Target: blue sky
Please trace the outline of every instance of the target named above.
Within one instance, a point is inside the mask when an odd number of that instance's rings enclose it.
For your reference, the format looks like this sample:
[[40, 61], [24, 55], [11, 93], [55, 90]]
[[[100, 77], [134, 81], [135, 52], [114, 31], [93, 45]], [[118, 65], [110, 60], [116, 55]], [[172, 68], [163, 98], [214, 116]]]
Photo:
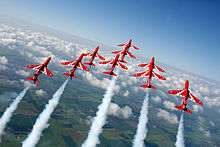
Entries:
[[130, 38], [133, 39], [133, 44], [140, 48], [140, 52], [147, 57], [155, 56], [156, 60], [206, 77], [220, 81], [220, 16], [220, 1], [214, 0], [133, 0], [77, 0], [79, 1], [43, 0], [34, 1], [24, 0], [10, 0], [8, 1], [1, 1], [0, 10], [0, 14], [11, 16], [38, 24], [61, 31], [116, 47], [117, 44], [127, 42]]

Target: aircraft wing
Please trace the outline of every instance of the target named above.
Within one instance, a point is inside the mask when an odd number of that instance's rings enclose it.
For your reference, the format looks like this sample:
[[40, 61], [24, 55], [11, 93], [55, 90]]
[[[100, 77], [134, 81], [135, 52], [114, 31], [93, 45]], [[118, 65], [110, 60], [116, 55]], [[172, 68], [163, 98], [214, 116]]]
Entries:
[[122, 68], [126, 70], [129, 69], [127, 67], [119, 62], [117, 62], [120, 66]]
[[123, 52], [121, 51], [114, 51], [116, 52], [112, 52], [112, 54], [117, 54]]
[[39, 70], [40, 69], [40, 65], [28, 65], [27, 68]]
[[136, 57], [129, 52], [125, 53], [128, 54], [130, 57], [135, 59]]
[[67, 65], [72, 66], [76, 64], [76, 61], [71, 61], [67, 62], [63, 62], [60, 64], [64, 65]]
[[170, 94], [181, 96], [183, 97], [187, 91], [188, 90], [184, 89], [182, 90], [171, 90], [167, 92]]
[[[115, 60], [111, 61], [110, 62], [109, 64], [114, 64]], [[118, 62], [116, 62], [116, 66], [118, 66]]]
[[88, 71], [90, 70], [85, 66], [85, 65], [80, 62], [78, 65], [78, 67], [82, 67], [83, 70]]
[[104, 61], [99, 63], [100, 64], [107, 64], [112, 61]]
[[141, 67], [145, 67], [145, 66], [149, 67], [150, 64], [140, 64], [137, 66]]
[[126, 46], [126, 44], [120, 44], [117, 46]]
[[157, 78], [161, 80], [166, 80], [166, 78], [158, 74], [153, 71], [152, 72], [152, 76]]
[[192, 101], [197, 103], [201, 105], [203, 105], [202, 101], [201, 101], [193, 95], [190, 93], [189, 92], [189, 97], [188, 98]]
[[133, 45], [130, 46], [137, 50], [138, 50], [140, 49]]
[[104, 60], [106, 59], [97, 53], [96, 56], [97, 57], [102, 60]]
[[44, 68], [42, 72], [47, 75], [51, 77], [53, 77], [53, 74], [49, 71], [47, 67], [44, 67]]
[[87, 56], [93, 54], [91, 53], [84, 53], [84, 56]]
[[132, 76], [137, 77], [139, 77], [143, 75], [144, 76], [149, 76], [149, 74], [150, 76], [149, 71], [147, 71], [145, 72], [137, 73]]
[[154, 68], [160, 71], [161, 72], [166, 72], [164, 70], [155, 65], [154, 64]]

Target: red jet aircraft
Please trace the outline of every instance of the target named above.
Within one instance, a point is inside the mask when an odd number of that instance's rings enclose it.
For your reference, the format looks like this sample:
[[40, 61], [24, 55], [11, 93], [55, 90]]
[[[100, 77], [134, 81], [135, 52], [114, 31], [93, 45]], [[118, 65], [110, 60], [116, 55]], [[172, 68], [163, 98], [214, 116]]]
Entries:
[[145, 72], [139, 73], [132, 75], [135, 77], [145, 76], [149, 77], [147, 79], [147, 83], [146, 85], [142, 85], [139, 87], [148, 88], [156, 89], [156, 87], [152, 86], [151, 83], [151, 78], [153, 77], [157, 77], [157, 78], [162, 80], [166, 80], [166, 78], [160, 75], [159, 75], [152, 70], [155, 68], [160, 71], [162, 72], [166, 72], [154, 64], [154, 57], [153, 57], [150, 64], [141, 64], [137, 66], [142, 67], [148, 66], [146, 67], [150, 68]]
[[128, 68], [119, 62], [121, 62], [121, 60], [118, 60], [119, 56], [119, 55], [118, 53], [113, 61], [104, 61], [99, 63], [102, 64], [108, 64], [106, 63], [112, 64], [112, 66], [109, 72], [102, 72], [105, 74], [113, 75], [114, 76], [118, 76], [114, 73], [113, 72], [113, 71], [115, 67], [115, 66], [119, 66], [124, 69], [127, 70]]
[[75, 61], [63, 62], [60, 64], [65, 65], [73, 66], [71, 70], [70, 69], [70, 73], [65, 73], [62, 75], [70, 76], [72, 80], [72, 77], [77, 78], [74, 74], [74, 73], [77, 68], [78, 67], [82, 67], [83, 70], [88, 71], [90, 70], [86, 67], [86, 66], [81, 63], [83, 57], [86, 56], [83, 54], [85, 53], [81, 54], [79, 58]]
[[181, 106], [175, 106], [175, 108], [186, 111], [187, 112], [192, 114], [192, 112], [188, 109], [186, 108], [187, 102], [187, 100], [188, 98], [193, 101], [201, 105], [203, 105], [203, 103], [193, 95], [192, 95], [188, 89], [189, 85], [189, 81], [187, 79], [185, 83], [185, 88], [182, 90], [172, 90], [168, 91], [169, 94], [178, 95], [183, 97], [182, 104]]
[[34, 75], [33, 77], [28, 77], [26, 78], [35, 82], [33, 83], [38, 83], [39, 84], [38, 76], [40, 76], [42, 72], [46, 74], [51, 77], [53, 77], [53, 75], [47, 68], [47, 66], [51, 59], [51, 57], [50, 57], [45, 61], [46, 62], [41, 65], [28, 65], [27, 68], [38, 70], [37, 71]]
[[125, 46], [124, 50], [122, 51], [116, 51], [111, 53], [115, 54], [119, 54], [118, 53], [122, 54], [121, 61], [122, 62], [126, 63], [128, 62], [124, 61], [125, 55], [129, 55], [130, 57], [135, 59], [136, 57], [132, 55], [129, 51], [129, 48], [132, 47], [133, 47], [133, 48], [138, 50], [140, 48], [138, 48], [131, 44], [132, 40], [133, 39], [130, 39], [128, 44], [121, 44], [117, 46]]
[[90, 65], [95, 66], [95, 64], [93, 64], [93, 61], [95, 57], [99, 57], [101, 60], [105, 60], [105, 58], [101, 56], [97, 53], [99, 48], [99, 46], [97, 46], [97, 47], [93, 53], [88, 53], [83, 55], [85, 56], [90, 55], [91, 57], [90, 61], [83, 64], [89, 65], [92, 66]]

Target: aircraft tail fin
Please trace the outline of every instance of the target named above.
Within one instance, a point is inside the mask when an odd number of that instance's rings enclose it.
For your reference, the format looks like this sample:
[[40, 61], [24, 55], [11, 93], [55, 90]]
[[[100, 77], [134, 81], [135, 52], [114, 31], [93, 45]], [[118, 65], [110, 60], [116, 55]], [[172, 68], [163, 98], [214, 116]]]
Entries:
[[39, 80], [38, 79], [34, 80], [34, 78], [32, 77], [27, 77], [28, 81], [29, 80], [35, 81], [34, 82], [35, 83], [39, 84]]
[[157, 88], [155, 87], [151, 85], [150, 84], [150, 88], [155, 89]]
[[69, 73], [65, 73], [62, 75], [69, 76], [71, 75]]
[[33, 81], [33, 77], [28, 77], [26, 78]]
[[193, 113], [188, 109], [186, 108], [186, 110], [183, 110], [191, 114]]
[[84, 64], [92, 66], [95, 66], [95, 64], [91, 63], [90, 65], [90, 62], [88, 62], [84, 63]]
[[118, 76], [116, 74], [112, 72], [113, 73], [109, 72], [102, 72], [105, 74], [113, 75], [114, 76]]
[[151, 85], [149, 85], [145, 84], [147, 85], [142, 85], [139, 87], [148, 88], [155, 89], [157, 88]]
[[177, 109], [183, 110], [183, 106], [182, 105], [180, 106], [175, 106], [176, 110]]
[[193, 113], [187, 108], [185, 108], [184, 110], [183, 105], [179, 106], [175, 106], [176, 110], [177, 109], [183, 110], [191, 114]]

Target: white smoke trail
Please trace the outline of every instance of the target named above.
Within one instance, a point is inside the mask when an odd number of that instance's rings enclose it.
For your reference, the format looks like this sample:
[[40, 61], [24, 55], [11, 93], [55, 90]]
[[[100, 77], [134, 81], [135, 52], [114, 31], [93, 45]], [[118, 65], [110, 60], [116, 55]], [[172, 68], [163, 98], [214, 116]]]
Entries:
[[147, 131], [148, 115], [148, 92], [147, 92], [144, 100], [142, 108], [140, 112], [139, 122], [137, 126], [137, 131], [133, 141], [133, 147], [142, 147], [146, 146], [144, 144], [144, 140], [147, 134], [148, 129]]
[[2, 116], [0, 120], [0, 140], [4, 132], [4, 128], [5, 128], [7, 123], [9, 122], [11, 117], [13, 113], [16, 109], [19, 103], [24, 96], [27, 91], [29, 88], [29, 86], [27, 87], [17, 96], [6, 110]]
[[184, 133], [184, 123], [183, 112], [185, 111], [182, 111], [180, 120], [177, 134], [176, 139], [177, 137], [176, 144], [175, 142], [176, 147], [184, 147], [185, 146]]
[[82, 145], [82, 147], [95, 147], [97, 143], [98, 144], [100, 143], [99, 140], [99, 135], [102, 131], [102, 127], [105, 125], [107, 117], [107, 113], [109, 108], [109, 106], [111, 102], [111, 98], [113, 95], [113, 90], [115, 86], [117, 78], [117, 76], [115, 77], [113, 77], [109, 86], [108, 87], [103, 99], [102, 98], [102, 102], [98, 107], [98, 111], [96, 112], [96, 116], [93, 121], [87, 138]]
[[28, 136], [22, 143], [22, 147], [34, 147], [37, 143], [39, 141], [41, 134], [42, 136], [42, 131], [49, 126], [48, 122], [50, 118], [50, 116], [58, 104], [61, 96], [68, 81], [68, 78], [62, 85], [54, 94], [52, 98], [53, 99], [50, 99], [48, 103], [45, 107], [45, 108], [41, 113], [37, 119], [30, 134]]

